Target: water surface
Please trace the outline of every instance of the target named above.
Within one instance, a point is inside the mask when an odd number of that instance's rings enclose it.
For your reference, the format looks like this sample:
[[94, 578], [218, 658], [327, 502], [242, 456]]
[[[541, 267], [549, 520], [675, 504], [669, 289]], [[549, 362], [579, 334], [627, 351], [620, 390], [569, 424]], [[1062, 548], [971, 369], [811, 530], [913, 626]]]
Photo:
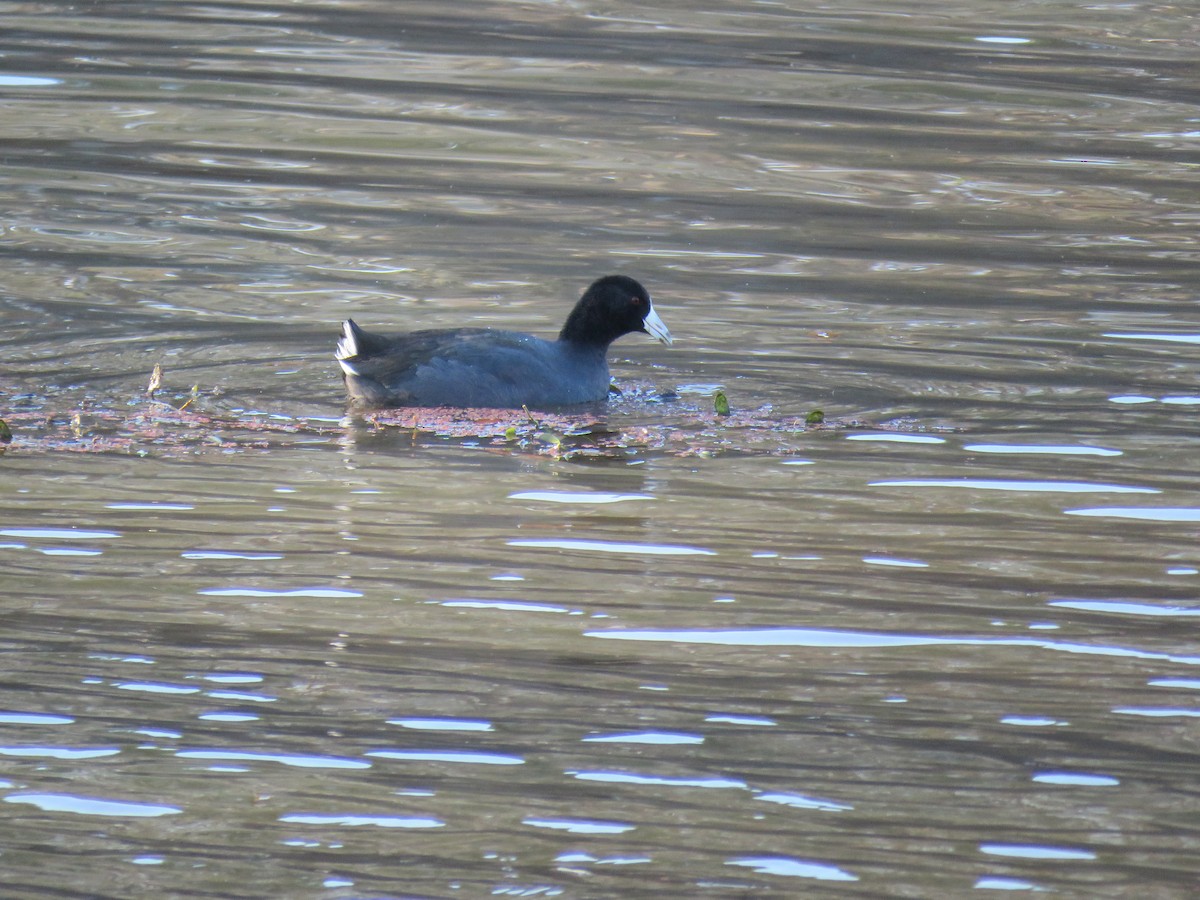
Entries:
[[[962, 896], [979, 891], [1053, 891], [1073, 897], [1191, 897], [1198, 877], [1194, 792], [1200, 707], [1197, 390], [1195, 25], [1171, 6], [964, 2], [922, 11], [887, 2], [824, 10], [786, 3], [583, 3], [215, 4], [12, 5], [0, 67], [4, 221], [0, 237], [0, 415], [15, 431], [0, 459], [0, 551], [7, 677], [0, 701], [0, 798], [9, 836], [4, 882], [11, 896], [434, 897]], [[552, 334], [587, 282], [613, 270], [642, 279], [678, 340], [668, 349], [631, 335], [614, 347], [613, 370], [625, 393], [601, 412], [348, 417], [331, 350], [342, 317], [382, 331], [474, 323]], [[720, 389], [734, 414], [712, 412]], [[145, 395], [156, 363], [164, 386]]]

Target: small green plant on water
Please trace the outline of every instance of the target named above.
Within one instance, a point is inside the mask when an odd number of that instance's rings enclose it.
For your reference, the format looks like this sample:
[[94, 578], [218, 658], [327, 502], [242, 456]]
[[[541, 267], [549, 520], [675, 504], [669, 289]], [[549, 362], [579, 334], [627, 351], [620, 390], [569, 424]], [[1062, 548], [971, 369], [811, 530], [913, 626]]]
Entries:
[[[546, 427], [544, 423], [532, 414], [528, 407], [523, 405], [522, 409], [531, 424], [536, 430], [534, 435], [536, 439], [548, 445], [553, 451], [556, 456], [561, 456], [563, 449], [563, 435], [553, 429]], [[515, 437], [515, 426], [513, 429]]]

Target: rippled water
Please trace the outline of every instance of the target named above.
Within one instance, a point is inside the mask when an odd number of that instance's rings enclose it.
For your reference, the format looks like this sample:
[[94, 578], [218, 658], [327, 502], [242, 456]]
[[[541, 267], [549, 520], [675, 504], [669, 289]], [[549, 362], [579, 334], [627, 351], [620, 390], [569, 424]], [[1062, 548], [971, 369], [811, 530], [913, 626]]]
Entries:
[[[1, 69], [0, 414], [15, 434], [0, 456], [0, 568], [4, 583], [0, 766], [5, 896], [438, 897], [944, 897], [999, 889], [1087, 897], [1193, 897], [1200, 874], [1195, 806], [1200, 734], [1200, 495], [1196, 488], [1198, 27], [1181, 6], [1022, 2], [813, 8], [789, 3], [560, 3], [369, 3], [8, 5]], [[624, 395], [605, 415], [348, 418], [331, 351], [341, 317], [384, 331], [469, 322], [553, 334], [582, 286], [609, 270], [641, 278], [677, 339], [671, 349], [631, 336], [613, 348]], [[145, 396], [156, 363], [164, 389]], [[720, 389], [734, 414], [712, 413]]]

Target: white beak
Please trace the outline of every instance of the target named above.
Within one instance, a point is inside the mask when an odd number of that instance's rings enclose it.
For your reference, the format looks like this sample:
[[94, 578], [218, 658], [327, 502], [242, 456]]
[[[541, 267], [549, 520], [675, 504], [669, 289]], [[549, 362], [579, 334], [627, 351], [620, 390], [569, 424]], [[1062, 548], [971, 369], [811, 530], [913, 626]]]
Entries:
[[671, 345], [673, 340], [668, 328], [651, 305], [651, 307], [646, 316], [643, 323], [644, 330], [651, 336], [658, 341], [666, 345]]

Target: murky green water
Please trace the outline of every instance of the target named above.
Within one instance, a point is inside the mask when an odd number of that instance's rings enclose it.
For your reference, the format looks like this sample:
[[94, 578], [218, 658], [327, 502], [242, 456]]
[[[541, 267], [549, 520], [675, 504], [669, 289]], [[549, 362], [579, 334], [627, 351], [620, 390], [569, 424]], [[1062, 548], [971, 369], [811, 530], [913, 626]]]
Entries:
[[[352, 4], [9, 4], [0, 67], [0, 413], [16, 434], [0, 457], [0, 650], [0, 870], [8, 897], [952, 897], [999, 890], [1091, 897], [1192, 897], [1200, 874], [1194, 793], [1200, 755], [1200, 493], [1197, 489], [1197, 26], [1182, 7], [1059, 3], [876, 4], [840, 9], [777, 3]], [[600, 416], [347, 419], [332, 349], [342, 317], [382, 331], [479, 323], [552, 335], [583, 286], [611, 270], [642, 279], [677, 339], [669, 349], [633, 335], [614, 346], [613, 369], [627, 394]], [[153, 365], [164, 367], [164, 389], [145, 396]], [[716, 390], [727, 393], [734, 415], [713, 415]]]

